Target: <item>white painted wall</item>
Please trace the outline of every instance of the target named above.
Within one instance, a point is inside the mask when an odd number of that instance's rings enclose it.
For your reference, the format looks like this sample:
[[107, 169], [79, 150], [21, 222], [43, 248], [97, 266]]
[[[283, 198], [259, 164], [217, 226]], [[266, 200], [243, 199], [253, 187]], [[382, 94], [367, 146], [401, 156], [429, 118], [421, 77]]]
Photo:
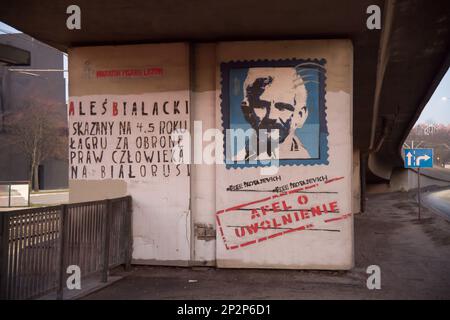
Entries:
[[[160, 263], [172, 265], [187, 264], [191, 257], [191, 217], [189, 208], [190, 188], [188, 164], [174, 164], [172, 157], [172, 148], [168, 143], [171, 133], [167, 131], [169, 122], [183, 123], [183, 127], [189, 129], [190, 119], [189, 64], [187, 44], [165, 44], [163, 45], [147, 45], [75, 48], [68, 52], [71, 56], [69, 68], [71, 90], [69, 104], [69, 138], [75, 141], [70, 147], [69, 156], [77, 155], [71, 159], [71, 167], [78, 166], [78, 173], [75, 177], [69, 168], [71, 201], [81, 201], [89, 193], [88, 198], [118, 196], [116, 189], [131, 195], [133, 200], [133, 259], [135, 263]], [[101, 147], [87, 149], [86, 137], [94, 137], [106, 139], [107, 146], [99, 163], [86, 163], [86, 154], [96, 148], [97, 157], [101, 151]], [[121, 70], [145, 70], [149, 68], [156, 68], [162, 70], [161, 74], [133, 76], [122, 75]], [[97, 133], [90, 131], [86, 134], [78, 129], [86, 125], [92, 128], [95, 122], [107, 123], [110, 131]], [[119, 70], [119, 76], [97, 77], [97, 71]], [[120, 123], [129, 123], [130, 131], [120, 132]], [[117, 181], [125, 182], [126, 188], [118, 188]], [[133, 103], [137, 105], [137, 115], [133, 115]], [[82, 115], [79, 108], [80, 102], [86, 115]], [[94, 105], [95, 114], [91, 113], [90, 105]], [[113, 113], [115, 102], [118, 114]], [[119, 175], [121, 167], [124, 171], [124, 176]], [[149, 146], [141, 143], [147, 139]], [[128, 105], [124, 115], [124, 103]], [[102, 175], [102, 166], [105, 170], [106, 175]], [[152, 145], [155, 138], [157, 145]], [[82, 174], [84, 167], [87, 174]], [[111, 176], [111, 168], [115, 173]], [[134, 175], [129, 175], [131, 169]], [[127, 138], [128, 145], [124, 145]], [[83, 160], [78, 157], [79, 152]]]
[[[259, 231], [257, 235], [238, 237], [236, 233], [236, 227], [259, 221], [249, 219], [250, 212], [237, 209], [232, 209], [226, 212], [221, 211], [245, 203], [251, 203], [267, 197], [272, 198], [257, 204], [250, 204], [244, 208], [254, 208], [262, 204], [271, 204], [279, 200], [284, 200], [295, 209], [302, 207], [296, 201], [299, 194], [282, 195], [272, 192], [227, 192], [226, 187], [262, 177], [259, 168], [227, 169], [223, 166], [218, 166], [216, 170], [216, 205], [222, 229], [218, 228], [217, 239], [217, 265], [220, 267], [318, 269], [350, 269], [353, 265], [353, 215], [341, 220], [325, 223], [322, 216], [299, 223], [291, 224], [285, 227], [300, 227], [312, 223], [311, 230], [296, 231], [269, 238], [287, 229], [270, 229]], [[220, 88], [220, 62], [236, 61], [289, 59], [293, 57], [303, 59], [313, 58], [326, 59], [326, 118], [328, 126], [329, 165], [316, 165], [282, 166], [275, 176], [280, 175], [282, 180], [255, 187], [252, 189], [267, 190], [293, 182], [326, 175], [329, 180], [339, 177], [344, 178], [328, 184], [320, 183], [313, 191], [337, 193], [324, 193], [306, 194], [309, 198], [309, 206], [337, 201], [340, 213], [329, 214], [329, 218], [352, 214], [352, 60], [352, 47], [349, 41], [334, 40], [332, 41], [292, 41], [220, 43], [217, 50], [217, 68], [216, 85]], [[220, 108], [221, 97], [219, 90], [216, 94], [216, 126], [222, 127]]]
[[[182, 99], [190, 102], [190, 114], [179, 119], [188, 119], [192, 130], [194, 121], [202, 120], [203, 132], [209, 128], [220, 128], [220, 62], [241, 59], [323, 58], [327, 59], [326, 101], [329, 136], [329, 165], [281, 167], [276, 176], [281, 176], [281, 180], [262, 185], [265, 189], [315, 177], [327, 176], [328, 180], [338, 177], [344, 177], [326, 185], [323, 180], [313, 191], [337, 193], [308, 194], [310, 205], [337, 201], [340, 212], [333, 217], [352, 213], [352, 49], [350, 41], [334, 40], [330, 41], [297, 41], [195, 44], [193, 64], [189, 62], [188, 46], [184, 44], [171, 44], [75, 48], [69, 51], [70, 97], [74, 102], [107, 99], [125, 100], [142, 99], [146, 101]], [[133, 196], [133, 231], [134, 243], [133, 258], [135, 263], [177, 265], [197, 264], [230, 267], [348, 269], [353, 266], [353, 216], [332, 222], [314, 221], [314, 230], [294, 232], [253, 245], [233, 250], [226, 250], [218, 225], [216, 212], [249, 201], [254, 201], [268, 195], [259, 192], [249, 193], [227, 192], [226, 188], [230, 185], [261, 177], [259, 169], [225, 169], [223, 165], [196, 164], [191, 166], [191, 179], [187, 175], [187, 166], [183, 167], [183, 174], [179, 176], [105, 180], [98, 176], [98, 166], [90, 164], [88, 177], [70, 180], [70, 201], [90, 200], [127, 194]], [[144, 79], [93, 79], [87, 76], [97, 69], [143, 67], [149, 66], [163, 67], [163, 76]], [[202, 239], [194, 233], [196, 226], [212, 227], [217, 233], [217, 239]], [[238, 215], [229, 215], [228, 224], [239, 223]], [[293, 194], [285, 197], [294, 203], [297, 195]], [[229, 228], [228, 236], [231, 246], [233, 229]], [[165, 116], [154, 117], [158, 122]], [[143, 117], [137, 117], [133, 122], [140, 121]], [[189, 65], [194, 73], [191, 79]], [[102, 118], [98, 115], [91, 120]]]

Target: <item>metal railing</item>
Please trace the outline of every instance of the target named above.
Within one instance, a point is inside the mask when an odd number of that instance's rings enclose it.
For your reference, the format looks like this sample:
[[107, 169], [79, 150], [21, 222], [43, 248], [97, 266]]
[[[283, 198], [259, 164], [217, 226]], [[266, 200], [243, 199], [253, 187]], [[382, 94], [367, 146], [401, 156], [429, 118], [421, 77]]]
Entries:
[[0, 299], [34, 299], [55, 292], [58, 299], [63, 299], [63, 291], [68, 275], [66, 271], [68, 266], [75, 265], [80, 267], [82, 279], [92, 275], [98, 274], [103, 282], [107, 281], [109, 269], [123, 264], [128, 268], [131, 261], [131, 216], [132, 212], [131, 196], [105, 200], [3, 212], [0, 212]]

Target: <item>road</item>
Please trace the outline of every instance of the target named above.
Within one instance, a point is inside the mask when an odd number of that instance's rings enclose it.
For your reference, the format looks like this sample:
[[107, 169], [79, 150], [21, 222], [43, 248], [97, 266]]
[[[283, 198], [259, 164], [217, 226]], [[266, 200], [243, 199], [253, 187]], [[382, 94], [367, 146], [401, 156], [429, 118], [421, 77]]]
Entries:
[[424, 204], [445, 218], [450, 221], [450, 188], [446, 188], [438, 191], [431, 192], [424, 194], [423, 198]]
[[432, 168], [421, 168], [421, 174], [429, 177], [443, 181], [448, 181], [450, 186], [450, 169], [443, 168], [441, 167], [435, 166]]

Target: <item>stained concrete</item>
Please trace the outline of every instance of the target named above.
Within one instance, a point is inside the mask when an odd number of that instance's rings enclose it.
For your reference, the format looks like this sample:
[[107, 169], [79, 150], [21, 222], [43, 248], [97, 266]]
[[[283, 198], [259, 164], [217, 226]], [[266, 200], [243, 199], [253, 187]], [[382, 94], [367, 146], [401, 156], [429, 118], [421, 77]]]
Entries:
[[[417, 207], [412, 192], [371, 195], [368, 200], [366, 212], [355, 216], [355, 251], [356, 267], [349, 272], [317, 271], [267, 270], [246, 270], [203, 268], [135, 267], [130, 275], [110, 286], [85, 298], [88, 299], [450, 299], [450, 274], [447, 269], [450, 264], [450, 223], [428, 209], [423, 209], [421, 222], [417, 221]], [[368, 290], [366, 286], [366, 268], [373, 263], [381, 267], [381, 290]]]

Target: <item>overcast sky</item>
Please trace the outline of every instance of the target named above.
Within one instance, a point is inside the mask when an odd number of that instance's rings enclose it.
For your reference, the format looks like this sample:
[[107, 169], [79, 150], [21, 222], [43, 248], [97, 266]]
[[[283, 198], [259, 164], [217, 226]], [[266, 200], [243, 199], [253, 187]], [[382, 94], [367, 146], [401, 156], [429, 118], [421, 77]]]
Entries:
[[444, 76], [436, 90], [424, 109], [417, 122], [418, 123], [422, 123], [433, 122], [448, 125], [450, 124], [450, 71], [448, 70], [445, 76]]
[[0, 34], [7, 33], [15, 33], [19, 32], [19, 31], [2, 22], [0, 22]]

